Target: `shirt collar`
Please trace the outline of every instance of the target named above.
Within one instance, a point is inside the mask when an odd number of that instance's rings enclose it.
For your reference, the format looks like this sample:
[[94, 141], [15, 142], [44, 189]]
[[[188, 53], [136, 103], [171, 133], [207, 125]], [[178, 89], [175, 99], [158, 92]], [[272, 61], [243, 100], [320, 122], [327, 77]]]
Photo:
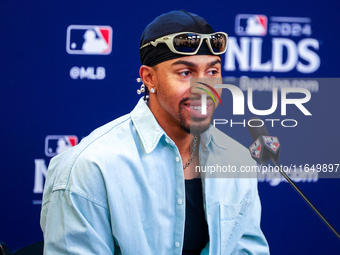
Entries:
[[163, 129], [160, 126], [149, 108], [142, 98], [141, 98], [134, 109], [132, 111], [130, 115], [133, 123], [141, 139], [143, 145], [145, 149], [146, 153], [150, 153], [155, 149], [161, 138], [165, 133]]
[[[166, 135], [164, 131], [160, 126], [149, 108], [142, 98], [138, 102], [136, 106], [132, 111], [130, 115], [131, 115], [132, 121], [141, 139], [143, 145], [145, 149], [146, 153], [152, 152], [156, 147], [160, 140], [163, 135]], [[228, 149], [228, 144], [224, 143], [224, 139], [220, 139], [222, 134], [223, 133], [215, 128], [215, 127], [211, 126], [200, 136], [201, 144], [207, 148], [211, 142], [221, 148]]]
[[200, 138], [201, 142], [201, 143], [204, 147], [208, 147], [208, 146], [211, 141], [211, 135], [209, 131], [210, 131], [211, 127], [209, 127], [208, 130], [201, 134]]

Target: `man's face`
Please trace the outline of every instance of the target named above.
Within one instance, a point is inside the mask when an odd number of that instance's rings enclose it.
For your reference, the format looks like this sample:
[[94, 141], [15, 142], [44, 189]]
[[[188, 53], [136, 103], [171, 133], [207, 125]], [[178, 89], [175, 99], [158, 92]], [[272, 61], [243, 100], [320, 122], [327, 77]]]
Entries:
[[[156, 93], [150, 95], [150, 107], [159, 123], [162, 124], [170, 125], [174, 128], [176, 126], [188, 133], [203, 133], [209, 126], [215, 106], [212, 100], [208, 96], [207, 105], [207, 115], [201, 115], [201, 97], [202, 91], [194, 88], [190, 88], [190, 80], [193, 78], [221, 78], [221, 64], [220, 57], [209, 55], [196, 55], [194, 56], [188, 56], [163, 62], [159, 64], [154, 68], [155, 72], [155, 84]], [[221, 89], [217, 92], [221, 93]]]

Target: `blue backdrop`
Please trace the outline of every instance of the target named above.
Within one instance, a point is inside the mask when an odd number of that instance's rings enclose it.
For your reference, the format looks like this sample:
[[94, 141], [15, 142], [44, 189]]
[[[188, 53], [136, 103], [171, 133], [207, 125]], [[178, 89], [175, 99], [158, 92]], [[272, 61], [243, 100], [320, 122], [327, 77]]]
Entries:
[[[300, 111], [287, 109], [287, 116], [281, 116], [278, 110], [272, 117], [280, 119], [297, 119], [298, 125], [293, 128], [285, 128], [279, 125], [269, 129], [270, 133], [280, 137], [282, 146], [280, 164], [339, 164], [338, 110], [340, 105], [338, 98], [340, 88], [335, 80], [315, 79], [320, 78], [339, 77], [338, 61], [340, 57], [338, 46], [340, 37], [338, 31], [340, 23], [338, 17], [340, 5], [336, 0], [326, 1], [201, 1], [89, 1], [1, 1], [0, 6], [0, 24], [2, 32], [0, 42], [0, 107], [2, 142], [0, 149], [0, 192], [1, 196], [0, 219], [0, 240], [5, 241], [12, 250], [43, 239], [39, 223], [42, 191], [47, 166], [52, 156], [78, 142], [96, 128], [132, 110], [139, 97], [136, 93], [139, 65], [139, 40], [144, 27], [160, 14], [176, 9], [182, 9], [202, 15], [217, 31], [226, 31], [230, 37], [227, 53], [222, 57], [224, 77], [283, 77], [314, 79], [318, 81], [318, 87], [311, 91], [312, 97], [306, 106], [313, 116], [304, 116]], [[272, 254], [339, 254], [340, 242], [309, 208], [288, 184], [266, 176], [258, 184], [263, 207], [262, 228], [269, 242]], [[336, 229], [340, 229], [339, 207], [340, 193], [339, 179], [322, 178], [297, 179], [300, 187]], [[253, 142], [247, 130], [240, 126], [234, 128], [226, 126], [220, 128], [247, 147]], [[84, 40], [95, 42], [93, 47], [83, 48]], [[83, 37], [87, 31], [92, 31], [96, 38]], [[256, 96], [266, 98], [271, 94], [266, 92]], [[251, 20], [255, 21], [255, 27], [249, 28]]]

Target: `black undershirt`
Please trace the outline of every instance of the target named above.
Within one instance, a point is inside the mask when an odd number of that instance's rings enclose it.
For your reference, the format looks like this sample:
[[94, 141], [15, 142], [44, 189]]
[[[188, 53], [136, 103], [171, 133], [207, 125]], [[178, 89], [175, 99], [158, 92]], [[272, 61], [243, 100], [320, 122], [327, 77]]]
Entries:
[[209, 240], [208, 227], [205, 217], [205, 214], [203, 206], [203, 200], [201, 178], [194, 178], [196, 179], [185, 180], [186, 202], [186, 214], [183, 249], [182, 255], [199, 255]]

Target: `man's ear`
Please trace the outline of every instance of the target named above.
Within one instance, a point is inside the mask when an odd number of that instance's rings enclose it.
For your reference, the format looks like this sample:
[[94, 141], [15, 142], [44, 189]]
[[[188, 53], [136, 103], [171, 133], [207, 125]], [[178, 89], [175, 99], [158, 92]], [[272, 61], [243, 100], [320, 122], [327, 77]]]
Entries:
[[157, 89], [156, 88], [155, 86], [157, 85], [156, 72], [154, 68], [149, 66], [143, 65], [140, 67], [139, 74], [143, 82], [150, 92], [151, 88]]

